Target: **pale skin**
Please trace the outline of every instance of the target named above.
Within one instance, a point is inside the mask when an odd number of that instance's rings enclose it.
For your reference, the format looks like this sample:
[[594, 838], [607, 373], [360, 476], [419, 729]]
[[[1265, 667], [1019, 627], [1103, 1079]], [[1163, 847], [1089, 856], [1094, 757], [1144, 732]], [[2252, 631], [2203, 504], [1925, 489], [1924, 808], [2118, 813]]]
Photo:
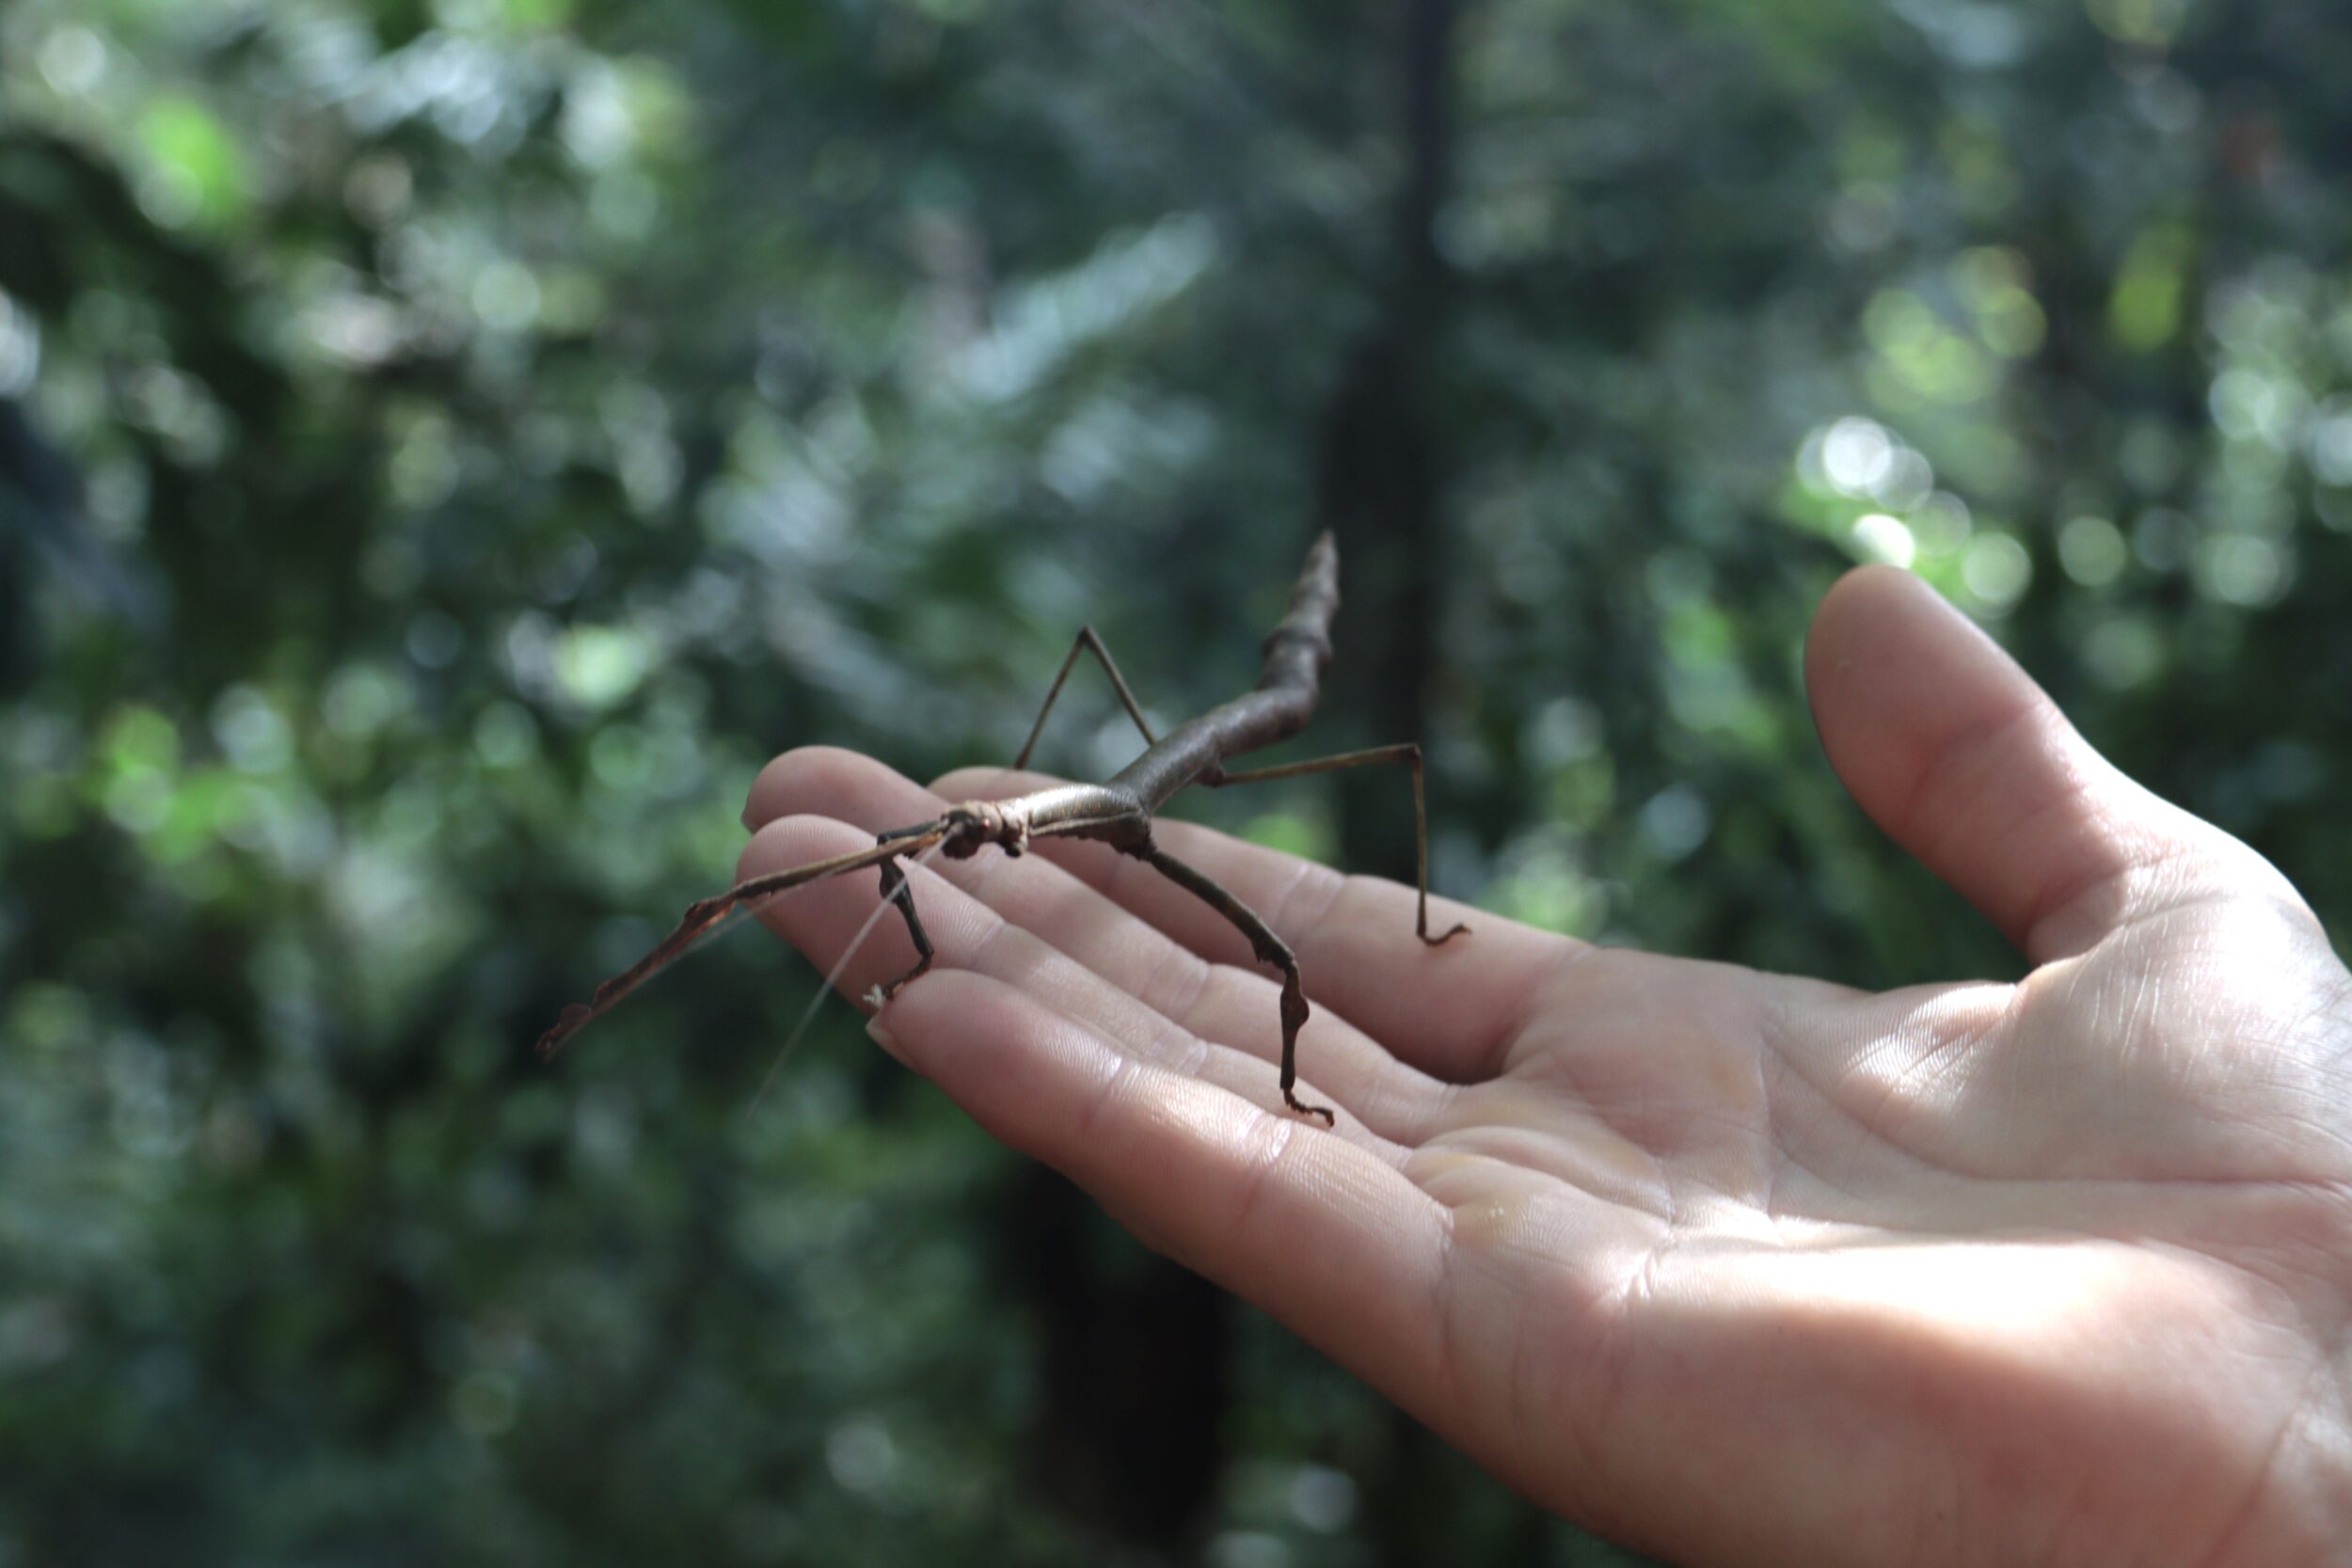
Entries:
[[[2352, 1553], [2352, 980], [2293, 886], [2245, 845], [2137, 786], [2103, 760], [1997, 646], [1908, 574], [1866, 567], [1829, 594], [1806, 644], [1806, 684], [1829, 760], [1865, 813], [2015, 941], [2035, 967], [2022, 983], [1929, 984], [1874, 995], [1815, 980], [1583, 944], [1454, 905], [1431, 911], [1472, 934], [1437, 949], [1413, 935], [1413, 893], [1162, 819], [1159, 840], [1256, 908], [1296, 947], [1315, 1010], [1299, 1040], [1304, 1089], [1339, 1111], [1335, 1132], [1282, 1112], [1273, 1088], [1278, 989], [1226, 921], [1146, 866], [1098, 845], [1059, 842], [914, 872], [939, 962], [875, 1019], [876, 1037], [1006, 1142], [1066, 1172], [1147, 1243], [1260, 1305], [1538, 1503], [1678, 1563], [2309, 1565]], [[878, 831], [1041, 782], [993, 768], [951, 774], [931, 792], [850, 752], [810, 749], [777, 759], [753, 788], [744, 878], [861, 847]], [[762, 917], [828, 969], [876, 904], [862, 877], [821, 883], [777, 901]], [[907, 967], [905, 936], [880, 924], [839, 981], [853, 997]]]

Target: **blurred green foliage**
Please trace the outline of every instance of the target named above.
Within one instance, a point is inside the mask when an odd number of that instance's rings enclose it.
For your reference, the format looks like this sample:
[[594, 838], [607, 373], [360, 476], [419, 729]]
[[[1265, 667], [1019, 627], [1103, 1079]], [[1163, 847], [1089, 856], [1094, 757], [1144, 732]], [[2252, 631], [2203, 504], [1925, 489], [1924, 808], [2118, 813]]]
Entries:
[[[2012, 957], [1853, 814], [1815, 752], [1795, 665], [1811, 604], [1853, 559], [1909, 563], [1996, 629], [2127, 768], [2270, 852], [2343, 935], [2352, 918], [2352, 849], [2338, 800], [2352, 741], [2352, 26], [2320, 0], [1411, 0], [1370, 8], [1335, 0], [16, 0], [0, 21], [0, 1562], [1608, 1562], [1616, 1554], [1527, 1509], [1270, 1326], [1152, 1259], [866, 1049], [843, 1007], [742, 1114], [814, 978], [760, 938], [714, 948], [545, 1070], [526, 1047], [555, 1010], [728, 873], [743, 789], [768, 753], [812, 741], [867, 749], [915, 775], [1011, 754], [1075, 626], [1093, 620], [1164, 721], [1243, 687], [1311, 530], [1335, 521], [1347, 545], [1341, 673], [1314, 745], [1426, 740], [1439, 888], [1562, 930], [1874, 984], [2016, 969]], [[1406, 870], [1394, 781], [1327, 782], [1181, 808], [1367, 869]], [[1086, 773], [1124, 760], [1123, 721], [1098, 690], [1058, 716], [1047, 762]]]

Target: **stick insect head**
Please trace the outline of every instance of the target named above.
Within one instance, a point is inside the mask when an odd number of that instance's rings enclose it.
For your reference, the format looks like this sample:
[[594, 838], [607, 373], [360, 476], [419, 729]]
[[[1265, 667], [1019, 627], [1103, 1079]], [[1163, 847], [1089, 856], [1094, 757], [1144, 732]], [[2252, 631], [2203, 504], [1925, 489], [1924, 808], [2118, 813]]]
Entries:
[[1017, 857], [1025, 850], [1030, 834], [1029, 815], [1020, 800], [959, 803], [950, 807], [940, 820], [946, 833], [940, 848], [950, 859], [970, 859], [980, 847], [993, 843], [1001, 846], [1009, 856]]

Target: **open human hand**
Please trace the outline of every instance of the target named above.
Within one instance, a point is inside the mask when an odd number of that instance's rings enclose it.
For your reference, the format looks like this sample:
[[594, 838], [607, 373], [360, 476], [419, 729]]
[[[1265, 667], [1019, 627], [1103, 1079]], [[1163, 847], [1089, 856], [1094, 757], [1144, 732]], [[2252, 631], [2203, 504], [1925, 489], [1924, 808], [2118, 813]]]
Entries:
[[[2004, 653], [1911, 576], [1866, 567], [1828, 595], [1807, 645], [1806, 680], [1831, 763], [1868, 815], [2022, 945], [2035, 967], [2021, 983], [1932, 984], [1873, 995], [1821, 982], [1585, 944], [1456, 907], [1475, 935], [1433, 950], [1413, 936], [1413, 893], [1162, 819], [1163, 841], [1261, 911], [1297, 950], [1316, 1010], [1299, 1041], [1303, 1078], [1341, 1117], [1330, 1132], [1276, 1108], [1277, 986], [1216, 913], [1132, 860], [1070, 840], [913, 873], [940, 962], [876, 1018], [875, 1037], [1005, 1141], [1067, 1172], [1141, 1238], [1267, 1309], [1533, 1498], [1615, 1538], [1687, 1563], [2312, 1564], [2352, 1553], [2352, 979], [2290, 884], [2243, 844], [2137, 787], [2100, 758]], [[850, 752], [809, 749], [777, 759], [753, 788], [743, 877], [870, 845], [874, 832], [1039, 782], [991, 768], [950, 775], [933, 794]], [[762, 916], [827, 968], [875, 908], [864, 880], [818, 884]], [[839, 979], [852, 996], [906, 967], [905, 936], [884, 921]]]

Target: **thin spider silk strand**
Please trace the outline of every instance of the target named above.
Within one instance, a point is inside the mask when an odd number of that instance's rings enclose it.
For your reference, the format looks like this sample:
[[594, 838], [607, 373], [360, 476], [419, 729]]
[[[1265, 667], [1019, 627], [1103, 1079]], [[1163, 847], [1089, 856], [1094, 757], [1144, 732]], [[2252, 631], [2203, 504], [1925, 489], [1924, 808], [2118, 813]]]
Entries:
[[[743, 1114], [747, 1120], [756, 1114], [787, 1058], [805, 1036], [824, 1003], [833, 995], [837, 982], [883, 914], [892, 909], [894, 900], [884, 897], [869, 913], [829, 972], [773, 1060]], [[913, 859], [912, 865], [923, 866], [937, 855], [945, 845], [936, 843]]]

